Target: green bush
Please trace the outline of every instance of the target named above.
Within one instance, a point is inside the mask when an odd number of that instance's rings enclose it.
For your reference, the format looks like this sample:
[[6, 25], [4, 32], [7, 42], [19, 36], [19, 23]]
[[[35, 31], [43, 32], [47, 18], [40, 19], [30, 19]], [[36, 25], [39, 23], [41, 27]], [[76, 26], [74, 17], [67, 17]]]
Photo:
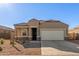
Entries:
[[2, 51], [3, 50], [0, 46], [0, 51]]
[[1, 40], [1, 44], [4, 44], [4, 42], [5, 41]]
[[12, 42], [11, 40], [10, 44], [14, 44], [13, 40]]
[[2, 39], [0, 39], [0, 44], [4, 44], [4, 40]]
[[13, 41], [10, 42], [11, 45], [15, 45], [15, 42]]

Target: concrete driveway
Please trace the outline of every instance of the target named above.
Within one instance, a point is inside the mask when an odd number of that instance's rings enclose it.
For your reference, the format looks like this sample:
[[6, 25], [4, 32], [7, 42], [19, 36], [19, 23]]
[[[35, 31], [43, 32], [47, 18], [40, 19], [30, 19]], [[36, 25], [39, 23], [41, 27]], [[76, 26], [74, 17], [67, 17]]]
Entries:
[[47, 55], [60, 56], [79, 56], [79, 45], [68, 41], [62, 40], [64, 41], [60, 40], [58, 41], [53, 40], [51, 41], [41, 41], [41, 45], [42, 49], [41, 47], [41, 53], [42, 55], [46, 55], [47, 57]]

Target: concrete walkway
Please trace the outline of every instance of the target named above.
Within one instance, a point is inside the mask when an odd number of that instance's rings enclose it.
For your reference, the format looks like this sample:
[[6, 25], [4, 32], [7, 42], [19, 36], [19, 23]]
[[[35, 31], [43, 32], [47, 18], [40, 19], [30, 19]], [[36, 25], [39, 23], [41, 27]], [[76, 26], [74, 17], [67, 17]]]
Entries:
[[44, 55], [51, 55], [54, 56], [52, 55], [59, 56], [67, 56], [78, 55], [79, 57], [79, 45], [71, 42], [65, 41], [41, 41], [41, 48], [42, 46], [41, 50], [41, 54]]

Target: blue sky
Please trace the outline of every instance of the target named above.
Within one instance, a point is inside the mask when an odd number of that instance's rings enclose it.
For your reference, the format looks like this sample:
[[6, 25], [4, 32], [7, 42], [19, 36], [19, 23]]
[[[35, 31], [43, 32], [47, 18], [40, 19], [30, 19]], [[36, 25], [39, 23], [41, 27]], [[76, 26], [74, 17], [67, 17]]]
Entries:
[[32, 18], [35, 18], [41, 20], [47, 20], [54, 19], [59, 20], [63, 22], [68, 24], [70, 28], [72, 28], [78, 25], [79, 25], [79, 4], [75, 4], [77, 3], [73, 4], [60, 4], [62, 3], [58, 4], [54, 3], [49, 4], [51, 3], [47, 4], [49, 3], [45, 4], [46, 3], [40, 4], [42, 3], [38, 4], [39, 3], [35, 4], [31, 4], [27, 3], [23, 4], [25, 3], [13, 4], [5, 3], [7, 4], [0, 4], [0, 25], [4, 25], [9, 27], [13, 27], [13, 24], [24, 22], [26, 22]]

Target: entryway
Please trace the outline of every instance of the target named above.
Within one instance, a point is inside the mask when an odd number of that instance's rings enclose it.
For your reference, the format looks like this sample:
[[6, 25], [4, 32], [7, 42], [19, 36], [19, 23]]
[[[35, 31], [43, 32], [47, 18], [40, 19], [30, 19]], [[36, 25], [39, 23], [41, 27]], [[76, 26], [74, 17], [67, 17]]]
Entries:
[[32, 28], [32, 40], [35, 40], [33, 41], [37, 40], [37, 28]]

